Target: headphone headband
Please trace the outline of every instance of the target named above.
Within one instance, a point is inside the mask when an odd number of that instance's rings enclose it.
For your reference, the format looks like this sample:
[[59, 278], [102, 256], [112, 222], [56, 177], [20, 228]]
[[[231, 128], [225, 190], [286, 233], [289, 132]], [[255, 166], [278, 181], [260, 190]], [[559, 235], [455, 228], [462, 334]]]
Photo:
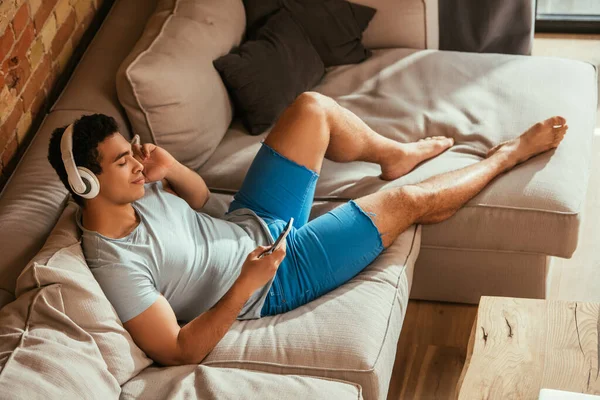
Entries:
[[77, 168], [72, 151], [72, 144], [73, 124], [70, 124], [65, 130], [62, 136], [60, 146], [62, 159], [68, 178], [69, 183], [74, 191], [78, 194], [84, 194], [87, 188], [77, 170]]

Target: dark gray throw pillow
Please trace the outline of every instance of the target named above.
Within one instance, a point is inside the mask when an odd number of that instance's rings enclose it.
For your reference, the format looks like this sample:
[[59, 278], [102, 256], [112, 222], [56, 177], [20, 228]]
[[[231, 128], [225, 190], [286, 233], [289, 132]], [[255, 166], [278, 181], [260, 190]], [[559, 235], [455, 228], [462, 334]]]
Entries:
[[362, 45], [362, 34], [375, 14], [376, 10], [370, 7], [356, 4], [343, 0], [281, 0], [284, 8], [291, 12], [293, 18], [303, 27], [326, 67], [344, 64], [350, 64], [362, 62], [370, 56], [371, 52]]
[[370, 56], [371, 52], [362, 45], [362, 34], [375, 14], [376, 10], [370, 7], [356, 4], [343, 0], [243, 0], [247, 19], [247, 39], [254, 39], [257, 31], [275, 11], [281, 8], [288, 10], [292, 16], [306, 32], [326, 67], [344, 64], [360, 63]]
[[244, 125], [251, 134], [256, 135], [262, 133], [274, 123], [285, 108], [301, 93], [310, 89], [318, 83], [324, 74], [324, 66], [318, 54], [307, 35], [286, 10], [282, 9], [268, 19], [267, 23], [257, 31], [256, 40], [248, 41], [213, 62], [228, 90], [234, 104], [236, 114], [240, 116]]
[[254, 39], [259, 28], [264, 25], [270, 16], [271, 16], [281, 8], [281, 0], [243, 0], [246, 16], [246, 38], [250, 39]]

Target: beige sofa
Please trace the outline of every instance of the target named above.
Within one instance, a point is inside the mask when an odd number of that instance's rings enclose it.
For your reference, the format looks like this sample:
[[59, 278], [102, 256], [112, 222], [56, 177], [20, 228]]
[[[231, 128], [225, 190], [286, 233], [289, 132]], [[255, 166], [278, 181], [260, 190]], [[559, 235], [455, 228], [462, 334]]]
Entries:
[[[416, 182], [438, 173], [469, 165], [483, 158], [487, 149], [551, 115], [561, 114], [569, 120], [570, 131], [558, 150], [542, 155], [498, 178], [452, 218], [437, 225], [411, 227], [367, 269], [350, 282], [318, 300], [289, 313], [259, 320], [237, 322], [202, 364], [167, 368], [154, 365], [134, 344], [87, 269], [79, 244], [79, 233], [72, 219], [74, 205], [45, 158], [50, 132], [85, 114], [99, 112], [115, 116], [126, 138], [134, 131], [166, 148], [204, 177], [213, 194], [204, 211], [217, 217], [225, 212], [265, 134], [249, 137], [235, 119], [211, 152], [195, 158], [174, 138], [143, 133], [131, 109], [122, 106], [126, 99], [122, 86], [117, 94], [117, 74], [136, 46], [157, 4], [155, 0], [117, 0], [56, 103], [55, 103], [0, 197], [0, 307], [0, 382], [0, 393], [28, 394], [42, 393], [49, 398], [65, 392], [75, 397], [174, 398], [386, 398], [408, 298], [477, 303], [481, 294], [544, 298], [548, 257], [570, 257], [577, 245], [581, 206], [587, 186], [590, 152], [596, 105], [596, 71], [591, 65], [559, 59], [437, 51], [436, 1], [356, 0], [379, 9], [364, 35], [364, 44], [374, 49], [372, 57], [359, 65], [332, 67], [315, 90], [327, 94], [362, 117], [375, 131], [404, 142], [427, 136], [448, 134], [456, 139], [455, 147], [392, 183], [378, 180], [378, 166], [364, 163], [341, 164], [325, 161], [311, 217], [318, 216], [345, 200], [390, 187]], [[240, 7], [232, 0], [219, 3]]]

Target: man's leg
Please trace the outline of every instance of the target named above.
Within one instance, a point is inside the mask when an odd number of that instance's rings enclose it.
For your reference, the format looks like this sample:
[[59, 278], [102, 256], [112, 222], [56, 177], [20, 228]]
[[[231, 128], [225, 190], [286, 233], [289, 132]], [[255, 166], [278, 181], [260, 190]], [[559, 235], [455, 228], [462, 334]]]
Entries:
[[511, 169], [516, 165], [536, 155], [557, 147], [568, 129], [565, 118], [553, 117], [541, 123], [537, 123], [519, 137], [491, 149], [486, 159], [464, 168], [432, 177], [420, 183], [382, 191], [357, 199], [356, 203], [366, 212], [374, 214], [373, 220], [381, 234], [384, 247], [388, 247], [405, 230], [413, 223], [428, 224], [441, 222], [451, 216], [469, 200], [477, 194], [498, 175]]
[[305, 92], [297, 97], [295, 101], [285, 110], [265, 140], [265, 143], [287, 158], [320, 174], [324, 157], [337, 162], [364, 161], [380, 164], [382, 171], [382, 179], [393, 180], [407, 173], [420, 163], [441, 153], [453, 144], [453, 139], [441, 136], [431, 137], [412, 143], [400, 143], [380, 135], [367, 126], [361, 119], [329, 97], [313, 92]]

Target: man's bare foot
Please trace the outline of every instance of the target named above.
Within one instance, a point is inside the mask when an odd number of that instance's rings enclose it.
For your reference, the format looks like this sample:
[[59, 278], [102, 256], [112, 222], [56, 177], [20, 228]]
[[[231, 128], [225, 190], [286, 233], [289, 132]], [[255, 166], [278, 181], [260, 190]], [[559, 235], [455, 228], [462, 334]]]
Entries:
[[487, 158], [498, 152], [508, 155], [511, 162], [511, 167], [523, 162], [534, 156], [557, 147], [564, 137], [568, 128], [566, 124], [566, 119], [560, 116], [555, 116], [542, 122], [537, 123], [517, 138], [501, 143], [488, 151]]
[[398, 143], [397, 149], [388, 156], [388, 160], [381, 163], [382, 174], [379, 177], [384, 180], [394, 180], [406, 174], [412, 170], [420, 163], [425, 160], [429, 159], [438, 155], [450, 147], [454, 144], [454, 139], [443, 136], [434, 136], [425, 138], [413, 143]]

